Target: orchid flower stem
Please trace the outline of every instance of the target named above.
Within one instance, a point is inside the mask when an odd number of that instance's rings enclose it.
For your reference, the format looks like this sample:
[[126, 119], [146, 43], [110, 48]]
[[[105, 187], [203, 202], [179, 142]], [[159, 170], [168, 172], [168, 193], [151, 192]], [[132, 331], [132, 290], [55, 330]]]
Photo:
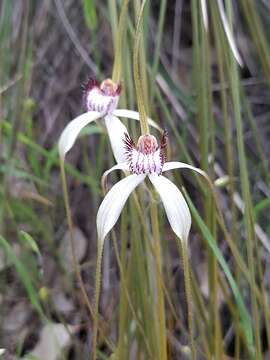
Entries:
[[196, 313], [196, 324], [198, 329], [198, 333], [199, 333], [202, 339], [202, 343], [204, 348], [204, 353], [207, 360], [211, 360], [213, 359], [211, 354], [210, 347], [205, 330], [207, 323], [208, 320], [206, 314], [207, 312], [202, 298], [201, 291], [195, 279], [195, 276], [191, 268], [190, 270], [190, 275], [191, 283], [192, 295], [194, 303], [196, 303], [196, 308], [198, 312], [198, 316]]
[[160, 347], [159, 352], [161, 360], [167, 360], [167, 352], [166, 329], [166, 325], [165, 312], [163, 291], [162, 276], [162, 264], [160, 244], [159, 230], [158, 221], [158, 212], [157, 205], [154, 199], [152, 197], [151, 208], [151, 218], [153, 234], [154, 246], [154, 251], [156, 260], [156, 264], [157, 272], [156, 270], [157, 288], [157, 311], [159, 319], [158, 324], [159, 322], [159, 339]]
[[[145, 223], [145, 219], [141, 209], [139, 201], [136, 194], [133, 194], [133, 197], [135, 204], [137, 212], [138, 212], [139, 218], [143, 227], [143, 233], [146, 240], [148, 239], [148, 235], [147, 227]], [[169, 308], [170, 306], [171, 311], [174, 316], [176, 321], [179, 321], [179, 317], [178, 319], [174, 306], [171, 301], [168, 290], [167, 290], [161, 275], [161, 269], [159, 269], [156, 263], [159, 278], [160, 278], [162, 285], [163, 290], [166, 297], [166, 301], [167, 301]], [[150, 245], [150, 249], [153, 255], [155, 254], [155, 250], [151, 243], [149, 243]]]
[[[158, 322], [155, 310], [152, 305], [154, 302], [154, 294], [151, 280], [153, 279], [153, 273], [151, 272], [153, 264], [153, 258], [150, 253], [149, 248], [149, 235], [148, 223], [144, 211], [140, 208], [142, 192], [138, 189], [132, 196], [133, 199], [137, 199], [139, 206], [131, 206], [130, 209], [132, 219], [133, 219], [131, 227], [132, 242], [131, 247], [130, 264], [132, 273], [132, 280], [137, 283], [134, 288], [135, 293], [132, 293], [135, 295], [134, 299], [137, 312], [142, 315], [141, 319], [146, 336], [150, 346], [150, 358], [157, 359], [159, 358], [159, 342], [157, 326]], [[138, 346], [138, 358], [142, 358], [139, 354], [145, 354], [145, 350], [143, 346], [144, 339], [140, 339]], [[140, 231], [137, 230], [141, 225], [142, 224]]]
[[[117, 353], [117, 358], [122, 359], [127, 358], [127, 346], [125, 346], [125, 338], [126, 328], [128, 316], [128, 304], [127, 297], [125, 292], [129, 283], [130, 275], [130, 267], [126, 266], [127, 242], [127, 210], [128, 209], [124, 208], [122, 213], [121, 220], [121, 228], [120, 232], [121, 244], [121, 254], [119, 254], [117, 243], [117, 240], [113, 233], [113, 242], [117, 261], [120, 271], [120, 280], [119, 309], [122, 309], [119, 312], [118, 330]], [[124, 268], [127, 268], [126, 272], [125, 272]], [[126, 288], [123, 286], [127, 284]]]
[[[120, 257], [118, 249], [115, 231], [112, 231], [113, 244], [115, 249], [116, 259], [119, 267], [121, 278], [121, 293], [123, 296], [121, 294], [122, 304], [126, 300], [128, 304], [135, 321], [138, 328], [141, 333], [143, 341], [145, 344], [147, 352], [150, 358], [152, 357], [150, 343], [149, 345], [148, 339], [145, 333], [144, 327], [137, 315], [136, 311], [128, 291], [128, 276], [125, 275], [124, 267], [126, 248], [125, 250], [126, 244], [122, 244], [123, 254], [122, 252]], [[96, 273], [96, 292], [95, 290], [96, 298], [95, 300], [96, 304], [96, 311], [99, 303], [100, 283], [101, 265], [98, 259], [102, 257], [102, 250], [98, 250], [98, 255]], [[122, 359], [121, 355], [122, 351], [121, 341], [123, 340], [123, 336], [121, 336], [121, 332], [123, 332], [123, 328], [124, 324], [120, 324], [120, 333], [119, 335], [120, 341], [117, 348], [117, 358]], [[142, 214], [140, 207], [137, 207], [140, 217], [144, 226], [143, 228], [146, 229], [145, 219]], [[98, 322], [98, 313], [96, 313], [95, 316], [94, 334], [97, 334]], [[104, 195], [106, 192], [106, 187], [104, 182], [102, 182], [102, 187]], [[121, 238], [124, 238], [123, 234], [123, 233], [127, 232], [125, 228], [122, 234], [121, 230]], [[139, 203], [137, 198], [135, 194], [133, 196], [137, 199], [137, 203]], [[122, 320], [122, 313], [121, 318]]]
[[142, 36], [143, 16], [144, 10], [147, 0], [143, 0], [138, 17], [135, 35], [134, 45], [133, 60], [133, 67], [135, 87], [140, 118], [141, 130], [142, 134], [146, 134], [149, 133], [149, 126], [148, 126], [146, 110], [144, 103], [144, 96], [142, 84], [140, 76], [139, 65], [139, 50]]
[[[185, 282], [186, 292], [188, 298], [187, 305], [189, 310], [188, 314], [189, 320], [189, 334], [192, 334], [191, 339], [191, 346], [193, 357], [193, 359], [196, 359], [196, 352], [195, 345], [193, 339], [193, 335], [192, 314], [190, 305], [191, 303], [191, 288], [189, 272], [189, 268], [187, 250], [185, 244], [185, 254], [182, 250], [182, 242], [178, 238], [177, 243], [181, 255], [182, 253], [185, 258], [184, 269]], [[153, 248], [150, 243], [150, 248], [155, 258], [155, 262], [157, 269], [157, 275], [160, 282], [160, 287], [164, 292], [166, 296], [167, 301], [170, 307], [173, 309], [173, 305], [172, 305], [165, 285], [162, 279], [161, 270], [161, 266], [158, 266], [158, 261], [157, 263], [158, 258], [156, 248], [154, 242]], [[143, 216], [142, 211], [140, 207], [140, 204], [135, 194], [134, 193], [133, 197], [140, 219], [144, 227], [147, 225], [144, 222], [145, 220]], [[154, 228], [153, 225], [155, 222], [155, 214], [153, 214], [153, 210], [151, 207], [151, 214], [151, 218], [152, 222], [152, 227], [157, 230], [153, 231], [153, 235], [155, 235], [155, 231], [158, 231], [158, 226], [157, 228], [154, 224]], [[211, 356], [208, 348], [206, 348], [207, 355], [209, 360]], [[206, 180], [211, 183], [207, 177], [202, 171], [201, 175], [205, 177], [206, 176]], [[147, 237], [147, 229], [146, 227], [143, 235]], [[192, 286], [196, 287], [195, 280]], [[164, 325], [165, 323], [165, 315], [164, 317]], [[160, 249], [159, 245], [158, 243], [159, 251]], [[159, 259], [159, 265], [161, 262]], [[174, 313], [174, 310], [171, 311]], [[207, 341], [204, 342], [207, 344]], [[196, 292], [199, 293], [199, 291]]]
[[101, 281], [101, 272], [103, 248], [103, 244], [101, 245], [100, 246], [101, 242], [98, 238], [98, 243], [96, 267], [95, 289], [95, 306], [93, 324], [93, 344], [92, 349], [93, 351], [92, 360], [96, 360], [97, 358], [97, 342], [98, 330], [99, 310], [99, 301], [100, 297]]
[[[149, 344], [142, 325], [137, 315], [128, 291], [127, 280], [122, 264], [120, 256], [118, 249], [115, 232], [113, 230], [112, 234], [114, 247], [115, 249], [116, 258], [119, 268], [121, 276], [122, 282], [122, 289], [124, 290], [127, 301], [135, 320], [138, 327], [142, 335], [143, 339], [145, 342], [146, 348], [149, 356], [151, 356], [151, 352]], [[118, 349], [121, 350], [121, 348]], [[120, 356], [119, 359], [121, 358]]]
[[70, 207], [69, 200], [65, 170], [64, 165], [64, 159], [60, 158], [60, 168], [62, 184], [64, 199], [66, 213], [68, 224], [69, 231], [70, 235], [70, 241], [73, 267], [83, 296], [83, 298], [88, 309], [91, 317], [93, 316], [93, 312], [83, 281], [81, 277], [80, 270], [77, 261], [76, 257], [75, 246], [74, 233]]
[[186, 297], [188, 316], [188, 323], [190, 339], [191, 348], [192, 360], [196, 360], [196, 350], [194, 341], [193, 326], [192, 302], [191, 287], [191, 282], [189, 265], [188, 252], [187, 245], [185, 241], [184, 240], [177, 237], [177, 243], [180, 255], [182, 253], [183, 265], [184, 278], [185, 286]]
[[[158, 268], [157, 263], [156, 264], [159, 278], [161, 281], [162, 286], [169, 308], [170, 306], [171, 311], [175, 318], [175, 320], [179, 322], [179, 319], [176, 313], [176, 310], [173, 305], [169, 295], [168, 289], [166, 289], [166, 287], [163, 280], [162, 281], [161, 269]], [[143, 227], [143, 233], [146, 240], [148, 239], [148, 235], [147, 227], [146, 225], [144, 216], [138, 199], [136, 194], [133, 194], [133, 197], [135, 204], [137, 212], [138, 212], [139, 218]], [[150, 249], [153, 255], [155, 255], [155, 250], [151, 243], [149, 243], [150, 245]]]

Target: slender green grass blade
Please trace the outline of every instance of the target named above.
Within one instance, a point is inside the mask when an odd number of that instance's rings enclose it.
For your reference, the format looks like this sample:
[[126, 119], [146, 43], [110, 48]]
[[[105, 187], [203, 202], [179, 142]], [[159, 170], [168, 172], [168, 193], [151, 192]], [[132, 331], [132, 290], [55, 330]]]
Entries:
[[253, 353], [253, 334], [251, 318], [245, 305], [238, 287], [226, 262], [214, 239], [205, 223], [200, 216], [186, 192], [185, 193], [188, 204], [192, 214], [206, 241], [224, 272], [233, 292], [235, 299], [239, 312], [242, 330], [245, 335], [248, 346], [251, 353]]
[[82, 0], [83, 2], [83, 4], [84, 16], [87, 27], [91, 30], [95, 30], [97, 26], [97, 21], [96, 10], [95, 5], [93, 0]]
[[39, 301], [37, 292], [32, 283], [30, 274], [29, 274], [27, 269], [26, 267], [20, 260], [6, 239], [0, 235], [0, 245], [4, 250], [11, 262], [15, 267], [20, 278], [25, 288], [29, 298], [34, 308], [43, 320], [46, 320], [46, 317], [43, 311]]
[[22, 231], [21, 229], [20, 234], [25, 241], [27, 242], [31, 249], [33, 251], [40, 256], [41, 256], [41, 254], [38, 246], [36, 242], [31, 235], [30, 235], [24, 231]]

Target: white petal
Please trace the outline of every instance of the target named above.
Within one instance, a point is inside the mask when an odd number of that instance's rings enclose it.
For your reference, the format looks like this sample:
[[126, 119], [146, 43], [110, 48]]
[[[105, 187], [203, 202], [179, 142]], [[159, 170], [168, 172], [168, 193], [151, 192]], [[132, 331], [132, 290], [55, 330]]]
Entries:
[[[140, 116], [138, 112], [130, 110], [122, 109], [117, 109], [113, 111], [114, 116], [123, 117], [139, 121], [140, 120]], [[163, 132], [163, 131], [156, 122], [149, 118], [147, 118], [148, 124], [154, 128], [161, 132]]]
[[109, 137], [112, 148], [113, 153], [117, 163], [121, 163], [125, 161], [126, 161], [126, 152], [123, 140], [124, 140], [124, 134], [129, 132], [128, 131], [124, 125], [116, 116], [112, 115], [107, 115], [105, 118], [105, 123]]
[[194, 171], [198, 173], [208, 180], [209, 182], [210, 180], [208, 176], [204, 171], [199, 168], [193, 166], [182, 162], [167, 162], [163, 164], [162, 172], [179, 168], [189, 169]]
[[118, 170], [129, 171], [129, 167], [127, 163], [125, 162], [118, 164], [109, 169], [110, 170], [105, 171], [102, 177], [102, 185], [104, 189], [106, 187], [106, 183], [107, 177], [112, 171]]
[[133, 174], [121, 180], [112, 187], [103, 200], [99, 208], [96, 221], [97, 227], [98, 238], [102, 246], [106, 236], [113, 227], [117, 221], [126, 202], [128, 198], [131, 193], [144, 179], [146, 175], [137, 175]]
[[159, 176], [155, 174], [156, 175], [149, 175], [149, 178], [159, 194], [163, 203], [168, 220], [173, 230], [178, 237], [182, 240], [187, 242], [188, 236], [190, 230], [191, 224], [191, 217], [189, 209], [185, 200], [179, 189], [169, 180], [163, 176]]
[[91, 111], [83, 114], [79, 116], [70, 122], [68, 124], [65, 128], [61, 134], [58, 144], [59, 152], [61, 157], [64, 158], [67, 152], [71, 149], [75, 142], [80, 132], [85, 126], [101, 117], [101, 114], [98, 112]]
[[218, 6], [221, 18], [226, 36], [233, 54], [236, 60], [242, 68], [243, 64], [242, 59], [238, 50], [236, 44], [234, 40], [233, 34], [230, 28], [225, 12], [223, 2], [222, 0], [218, 0]]

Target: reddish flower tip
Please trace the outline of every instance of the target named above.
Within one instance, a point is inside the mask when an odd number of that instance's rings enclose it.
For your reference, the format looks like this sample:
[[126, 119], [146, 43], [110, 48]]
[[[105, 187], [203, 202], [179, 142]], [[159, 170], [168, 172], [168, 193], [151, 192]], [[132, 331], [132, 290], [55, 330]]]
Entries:
[[165, 129], [163, 132], [163, 133], [161, 137], [160, 144], [160, 148], [162, 149], [166, 148], [167, 144], [168, 135], [168, 131]]
[[125, 148], [127, 153], [131, 152], [135, 147], [135, 144], [131, 138], [128, 133], [124, 133], [125, 139], [124, 137], [123, 141], [125, 145]]
[[83, 84], [83, 88], [84, 92], [87, 92], [91, 90], [95, 87], [99, 88], [99, 84], [97, 80], [92, 78], [89, 78], [85, 84]]

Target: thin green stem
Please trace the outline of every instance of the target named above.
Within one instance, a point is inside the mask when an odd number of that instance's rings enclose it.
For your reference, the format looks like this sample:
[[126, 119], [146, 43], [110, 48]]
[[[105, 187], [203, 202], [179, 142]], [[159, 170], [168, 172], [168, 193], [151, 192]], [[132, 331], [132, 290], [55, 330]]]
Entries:
[[66, 178], [64, 164], [64, 159], [60, 159], [60, 168], [61, 176], [65, 207], [68, 225], [70, 237], [70, 241], [72, 257], [72, 261], [75, 274], [79, 283], [80, 289], [82, 293], [84, 301], [89, 311], [91, 318], [93, 315], [93, 311], [90, 303], [88, 297], [83, 281], [81, 275], [79, 267], [77, 262], [75, 246], [74, 231], [73, 226], [70, 206], [69, 202], [69, 198]]
[[103, 246], [103, 242], [101, 242], [99, 238], [98, 240], [97, 259], [96, 264], [96, 268], [95, 289], [95, 306], [93, 322], [93, 339], [92, 352], [93, 352], [92, 356], [92, 360], [96, 360], [97, 358], [97, 344], [98, 330], [99, 312], [98, 310], [99, 308], [100, 291], [101, 287], [101, 272], [102, 260]]
[[178, 238], [177, 239], [177, 244], [179, 251], [180, 254], [182, 254], [183, 264], [184, 279], [185, 285], [186, 300], [187, 304], [188, 318], [188, 324], [190, 340], [192, 357], [192, 360], [196, 360], [196, 351], [194, 339], [193, 324], [193, 317], [191, 287], [191, 282], [189, 264], [188, 253], [187, 244], [182, 239]]
[[[128, 306], [127, 297], [125, 293], [126, 288], [124, 286], [123, 280], [125, 281], [126, 276], [126, 282], [128, 287], [130, 274], [129, 271], [125, 271], [126, 267], [127, 242], [127, 210], [125, 207], [122, 212], [121, 221], [121, 229], [120, 233], [121, 243], [121, 253], [119, 254], [116, 238], [113, 233], [113, 240], [116, 256], [117, 261], [120, 269], [120, 285], [119, 314], [118, 334], [117, 349], [117, 356], [119, 359], [128, 357], [126, 354], [127, 350], [125, 342], [126, 327], [128, 319]], [[123, 275], [121, 274], [123, 269]]]
[[114, 52], [116, 52], [117, 44], [117, 25], [118, 20], [117, 7], [117, 2], [114, 0], [108, 0], [108, 7], [109, 11], [111, 28], [112, 32], [112, 38], [114, 50]]
[[152, 66], [151, 76], [150, 83], [151, 98], [150, 99], [150, 106], [151, 104], [152, 106], [155, 93], [155, 82], [159, 64], [160, 56], [160, 51], [163, 32], [164, 27], [165, 17], [167, 6], [167, 0], [162, 0], [161, 2], [159, 16], [158, 26], [156, 40], [155, 38], [156, 47], [155, 45], [154, 60]]
[[[69, 200], [65, 170], [64, 163], [64, 159], [60, 159], [60, 168], [62, 184], [63, 189], [64, 201], [67, 218], [69, 231], [70, 235], [70, 239], [72, 258], [72, 262], [75, 274], [77, 278], [83, 297], [83, 299], [89, 311], [90, 316], [94, 321], [94, 325], [96, 319], [96, 327], [97, 323], [98, 316], [96, 312], [96, 308], [93, 310], [89, 300], [85, 286], [82, 279], [79, 267], [77, 261], [75, 248], [74, 229], [73, 225]], [[111, 345], [105, 337], [106, 344], [111, 348]], [[92, 327], [95, 328], [95, 325]], [[100, 278], [99, 280], [100, 283]], [[100, 277], [100, 273], [99, 276]]]
[[[130, 296], [129, 294], [128, 287], [128, 280], [124, 270], [118, 249], [117, 244], [115, 232], [112, 233], [114, 247], [116, 256], [117, 263], [120, 271], [121, 277], [121, 287], [122, 291], [124, 291], [125, 298], [131, 310], [132, 314], [141, 333], [146, 346], [147, 351], [149, 356], [151, 356], [151, 352], [147, 337], [145, 333], [144, 329], [137, 315]], [[121, 347], [118, 347], [119, 352], [122, 350]], [[120, 355], [119, 358], [121, 358]]]
[[112, 78], [113, 81], [118, 83], [120, 81], [121, 77], [122, 63], [123, 45], [124, 41], [123, 37], [126, 30], [127, 20], [127, 12], [128, 8], [129, 0], [124, 0], [121, 10], [119, 20], [117, 32], [115, 51], [115, 57], [113, 69]]
[[157, 310], [159, 321], [159, 339], [160, 347], [159, 352], [161, 360], [167, 360], [167, 352], [166, 329], [166, 322], [165, 317], [164, 298], [163, 294], [162, 273], [162, 264], [160, 244], [159, 230], [158, 219], [158, 215], [157, 204], [152, 197], [151, 208], [151, 218], [153, 234], [154, 248], [155, 257], [156, 261], [155, 260], [157, 271], [156, 270], [157, 292]]
[[143, 0], [138, 17], [136, 28], [134, 44], [133, 57], [133, 66], [134, 80], [137, 99], [138, 107], [140, 115], [140, 119], [141, 129], [142, 134], [146, 134], [149, 133], [149, 126], [148, 126], [146, 110], [144, 103], [144, 97], [142, 83], [140, 75], [139, 66], [139, 52], [142, 33], [143, 18], [144, 8], [146, 4], [147, 0]]

